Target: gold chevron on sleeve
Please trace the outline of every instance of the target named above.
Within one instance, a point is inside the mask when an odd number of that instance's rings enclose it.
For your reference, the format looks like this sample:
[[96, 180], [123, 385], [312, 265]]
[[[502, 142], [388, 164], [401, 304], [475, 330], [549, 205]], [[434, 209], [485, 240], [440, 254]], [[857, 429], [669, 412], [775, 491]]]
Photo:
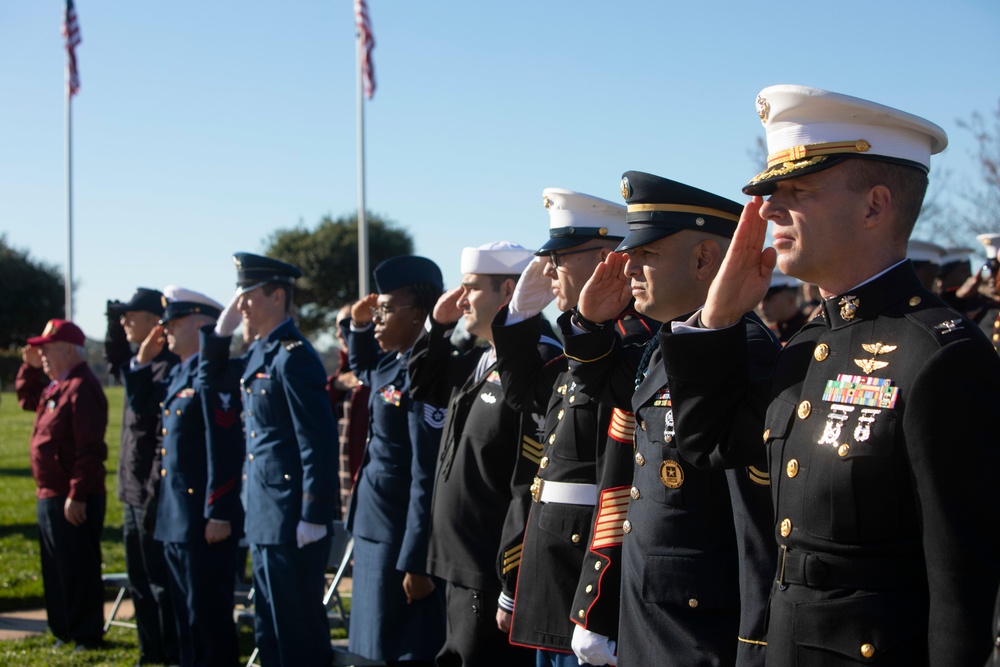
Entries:
[[521, 455], [536, 464], [540, 464], [541, 459], [543, 452], [543, 445], [526, 435], [522, 438], [522, 444]]
[[635, 418], [633, 413], [627, 412], [617, 408], [613, 408], [611, 419], [607, 435], [616, 441], [628, 444], [633, 444], [635, 425]]
[[597, 549], [620, 546], [624, 536], [623, 525], [626, 517], [630, 496], [630, 487], [616, 487], [602, 491], [600, 499], [600, 506], [596, 522], [591, 549]]
[[506, 574], [519, 567], [522, 551], [523, 543], [521, 543], [503, 553], [502, 574]]
[[770, 477], [769, 472], [763, 471], [753, 466], [749, 466], [747, 469], [748, 475], [751, 481], [759, 485], [768, 486], [770, 485]]

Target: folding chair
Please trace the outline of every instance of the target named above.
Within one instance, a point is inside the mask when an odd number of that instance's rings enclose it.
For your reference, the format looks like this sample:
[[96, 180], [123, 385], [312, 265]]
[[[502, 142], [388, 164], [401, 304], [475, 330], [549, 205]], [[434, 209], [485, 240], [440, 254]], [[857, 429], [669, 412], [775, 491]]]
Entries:
[[103, 628], [103, 632], [107, 633], [111, 626], [126, 627], [135, 629], [137, 627], [134, 622], [122, 621], [117, 620], [116, 617], [122, 602], [128, 590], [129, 584], [129, 578], [127, 573], [121, 572], [119, 573], [110, 573], [102, 575], [102, 582], [106, 588], [118, 588], [117, 595]]

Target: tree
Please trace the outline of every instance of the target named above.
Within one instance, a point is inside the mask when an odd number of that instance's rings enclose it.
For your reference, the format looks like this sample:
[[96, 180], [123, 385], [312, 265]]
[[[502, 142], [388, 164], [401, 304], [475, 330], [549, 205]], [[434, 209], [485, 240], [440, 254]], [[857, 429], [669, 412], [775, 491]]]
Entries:
[[65, 307], [64, 281], [58, 268], [31, 259], [27, 252], [9, 246], [5, 235], [0, 235], [0, 283], [3, 287], [0, 291], [0, 349], [15, 349], [24, 345], [27, 338], [40, 335], [48, 319], [64, 317]]
[[[313, 231], [301, 225], [295, 228], [275, 231], [266, 242], [266, 255], [297, 266], [303, 271], [303, 276], [296, 282], [295, 303], [298, 308], [300, 330], [306, 335], [334, 328], [337, 310], [345, 304], [353, 303], [358, 297], [358, 228], [356, 214], [332, 219], [328, 216], [324, 217]], [[370, 213], [365, 214], [369, 235], [369, 269], [388, 258], [413, 253], [413, 241], [407, 231], [395, 227], [395, 222]]]
[[974, 112], [969, 121], [959, 121], [959, 125], [972, 134], [977, 143], [977, 159], [980, 178], [976, 186], [972, 186], [963, 194], [963, 198], [969, 205], [969, 209], [963, 216], [970, 231], [974, 233], [1000, 233], [1000, 100], [991, 118], [985, 118], [978, 112]]

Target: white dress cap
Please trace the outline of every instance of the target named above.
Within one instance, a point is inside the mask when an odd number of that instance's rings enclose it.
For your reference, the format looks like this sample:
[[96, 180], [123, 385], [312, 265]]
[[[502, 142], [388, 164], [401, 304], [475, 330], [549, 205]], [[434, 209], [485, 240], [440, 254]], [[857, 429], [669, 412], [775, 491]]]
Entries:
[[164, 298], [167, 303], [175, 302], [192, 303], [198, 303], [206, 305], [221, 311], [225, 308], [222, 304], [201, 293], [191, 290], [173, 285], [169, 285], [164, 288], [163, 292]]
[[986, 255], [988, 259], [996, 259], [998, 252], [998, 247], [1000, 247], [1000, 234], [980, 234], [975, 237], [984, 247]]
[[482, 245], [477, 248], [467, 247], [463, 249], [461, 257], [460, 268], [463, 274], [467, 273], [493, 275], [519, 275], [533, 258], [534, 253], [522, 246], [506, 241], [498, 241]]
[[944, 248], [933, 243], [921, 240], [911, 239], [907, 245], [907, 258], [913, 261], [928, 262], [940, 265], [942, 264], [942, 258], [945, 252]]
[[756, 176], [744, 189], [745, 194], [770, 194], [774, 188], [767, 184], [821, 170], [838, 163], [847, 157], [884, 158], [888, 161], [899, 162], [929, 171], [931, 155], [939, 153], [948, 145], [946, 132], [936, 124], [914, 115], [863, 99], [819, 89], [796, 85], [778, 85], [764, 88], [756, 99], [757, 112], [766, 130], [768, 153], [767, 169]]
[[628, 226], [626, 220], [626, 207], [620, 204], [582, 193], [560, 188], [544, 188], [543, 193], [543, 203], [549, 214], [550, 238], [536, 254], [542, 254], [578, 245], [592, 239], [608, 238], [620, 240], [628, 234]]

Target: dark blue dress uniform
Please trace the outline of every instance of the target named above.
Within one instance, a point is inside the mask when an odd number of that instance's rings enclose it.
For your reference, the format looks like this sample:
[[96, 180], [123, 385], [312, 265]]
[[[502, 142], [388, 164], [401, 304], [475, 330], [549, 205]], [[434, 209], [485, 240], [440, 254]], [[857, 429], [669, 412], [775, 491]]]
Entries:
[[341, 325], [350, 351], [350, 365], [360, 380], [372, 388], [369, 400], [370, 424], [368, 442], [348, 508], [347, 527], [355, 538], [353, 581], [354, 593], [349, 644], [351, 652], [376, 660], [416, 660], [433, 661], [444, 641], [445, 629], [444, 595], [440, 584], [427, 598], [408, 604], [402, 586], [405, 573], [426, 575], [435, 466], [446, 410], [411, 399], [406, 365], [409, 353], [380, 353], [371, 327], [354, 332], [346, 321]]
[[[496, 622], [496, 602], [503, 587], [513, 592], [518, 571], [516, 567], [497, 572], [496, 565], [503, 526], [513, 497], [527, 497], [535, 472], [527, 466], [516, 466], [525, 440], [538, 443], [540, 416], [513, 410], [504, 400], [504, 388], [495, 361], [490, 362], [491, 347], [481, 346], [453, 355], [450, 339], [454, 326], [432, 322], [431, 328], [415, 343], [409, 364], [412, 397], [448, 407], [433, 495], [431, 536], [428, 557], [428, 571], [447, 582], [448, 629], [446, 642], [437, 660], [439, 665], [534, 665], [534, 653], [510, 644], [505, 633], [499, 632]], [[538, 353], [545, 361], [562, 356], [561, 345], [550, 334], [537, 341]]]
[[[626, 515], [621, 510], [608, 512], [608, 529], [622, 535], [622, 589], [618, 652], [620, 664], [725, 665], [763, 665], [764, 624], [774, 545], [769, 536], [768, 475], [762, 457], [740, 469], [728, 471], [701, 469], [682, 454], [675, 426], [676, 399], [662, 363], [661, 336], [646, 346], [625, 345], [607, 329], [584, 334], [565, 327], [567, 354], [580, 385], [611, 405], [630, 405], [635, 415], [633, 473]], [[767, 329], [756, 317], [747, 317], [738, 329], [753, 351], [755, 373], [767, 374], [778, 346]]]
[[[242, 361], [240, 385], [244, 408], [246, 441], [246, 538], [251, 547], [255, 586], [256, 640], [264, 665], [327, 665], [330, 656], [329, 625], [322, 603], [322, 590], [332, 535], [299, 548], [295, 542], [298, 521], [326, 525], [330, 532], [338, 503], [337, 433], [325, 389], [325, 370], [311, 345], [288, 318], [267, 335], [255, 341]], [[230, 338], [211, 335], [202, 348], [202, 375], [217, 378], [228, 355]]]
[[[244, 516], [239, 497], [243, 449], [239, 402], [238, 369], [233, 365], [219, 382], [210, 385], [198, 377], [198, 354], [183, 363], [175, 366], [164, 382], [155, 383], [151, 366], [125, 371], [124, 379], [130, 404], [136, 412], [148, 411], [151, 404], [160, 404], [162, 427], [161, 467], [155, 539], [162, 541], [171, 576], [172, 597], [178, 620], [178, 634], [181, 662], [186, 665], [232, 665], [240, 662], [232, 613], [232, 568]], [[205, 527], [210, 519], [229, 522], [233, 531], [228, 539], [210, 546], [205, 540]]]
[[[499, 557], [503, 568], [519, 565], [510, 642], [558, 652], [571, 652], [573, 601], [584, 560], [592, 543], [591, 529], [598, 495], [598, 461], [608, 448], [620, 446], [612, 430], [613, 410], [595, 401], [592, 394], [583, 391], [569, 371], [564, 357], [545, 359], [534, 350], [542, 322], [540, 315], [507, 326], [507, 309], [502, 309], [493, 323], [493, 331], [498, 357], [498, 366], [508, 402], [517, 409], [545, 412], [542, 441], [525, 441], [522, 446], [520, 464], [532, 470], [535, 476], [532, 493], [513, 505], [505, 526]], [[621, 335], [631, 341], [644, 340], [651, 334], [648, 322], [627, 311], [619, 320]], [[596, 615], [593, 631], [607, 630], [607, 636], [617, 637], [617, 612], [609, 611], [598, 623]], [[576, 502], [568, 502], [545, 491], [545, 484], [568, 491]], [[614, 585], [608, 581], [607, 602], [613, 605]]]
[[747, 383], [745, 346], [734, 329], [673, 335], [669, 343], [671, 383], [679, 407], [678, 424], [689, 431], [691, 445], [721, 459], [746, 456], [746, 445], [730, 442], [721, 450], [711, 443], [725, 440], [722, 425], [739, 422], [752, 429], [755, 404], [770, 402], [764, 422], [756, 421], [769, 454], [779, 556], [771, 602], [768, 647], [768, 665], [980, 665], [986, 657], [994, 637], [990, 624], [1000, 572], [1000, 522], [993, 511], [1000, 459], [1000, 444], [993, 417], [1000, 400], [1000, 360], [977, 328], [922, 288], [908, 261], [851, 291], [825, 300], [821, 315], [806, 324], [779, 354], [770, 389]]

